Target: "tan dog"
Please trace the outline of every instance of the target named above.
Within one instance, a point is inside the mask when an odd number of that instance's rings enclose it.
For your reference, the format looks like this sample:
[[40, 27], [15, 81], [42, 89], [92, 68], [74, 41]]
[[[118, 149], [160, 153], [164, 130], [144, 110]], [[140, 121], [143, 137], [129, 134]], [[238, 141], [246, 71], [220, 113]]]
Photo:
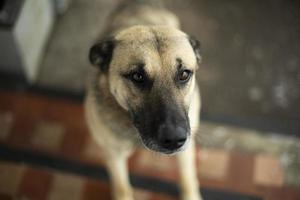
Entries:
[[197, 129], [199, 123], [200, 97], [195, 75], [197, 69], [200, 62], [199, 46], [198, 42], [179, 30], [179, 23], [177, 18], [171, 13], [159, 7], [138, 1], [129, 1], [122, 5], [110, 18], [110, 24], [105, 33], [105, 38], [93, 46], [90, 51], [90, 61], [96, 67], [91, 74], [85, 105], [87, 123], [94, 138], [102, 149], [102, 155], [106, 163], [111, 180], [114, 200], [132, 200], [133, 196], [129, 181], [126, 160], [133, 150], [143, 144], [147, 149], [164, 154], [176, 154], [179, 166], [180, 184], [182, 191], [182, 200], [201, 200], [195, 167], [194, 141], [193, 136]]

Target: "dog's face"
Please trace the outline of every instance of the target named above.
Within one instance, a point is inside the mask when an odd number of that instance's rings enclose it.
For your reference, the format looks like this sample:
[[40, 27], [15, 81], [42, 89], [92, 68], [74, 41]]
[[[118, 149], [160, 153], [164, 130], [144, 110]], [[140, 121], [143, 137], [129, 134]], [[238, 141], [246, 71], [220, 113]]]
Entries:
[[90, 53], [90, 59], [93, 64], [99, 66], [103, 72], [107, 74], [109, 82], [109, 87], [112, 94], [120, 105], [131, 114], [132, 120], [139, 133], [143, 143], [148, 149], [167, 154], [171, 154], [184, 149], [190, 137], [189, 110], [192, 95], [194, 90], [195, 80], [195, 72], [200, 60], [199, 47], [199, 43], [180, 31], [169, 27], [159, 26], [149, 27], [137, 26], [124, 30], [111, 39], [97, 44], [92, 47]]

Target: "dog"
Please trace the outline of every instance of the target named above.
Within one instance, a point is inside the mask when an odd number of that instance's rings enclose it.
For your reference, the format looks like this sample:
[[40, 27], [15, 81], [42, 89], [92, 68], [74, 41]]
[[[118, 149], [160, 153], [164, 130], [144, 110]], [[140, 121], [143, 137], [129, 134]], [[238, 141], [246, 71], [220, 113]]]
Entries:
[[194, 136], [199, 124], [200, 102], [200, 94], [195, 75], [201, 61], [200, 46], [198, 41], [180, 30], [179, 20], [175, 15], [152, 1], [131, 0], [123, 2], [109, 18], [109, 23], [100, 38], [91, 48], [89, 54], [89, 60], [94, 67], [91, 71], [85, 102], [85, 111], [87, 124], [94, 139], [101, 148], [101, 154], [105, 162], [110, 177], [112, 188], [112, 195], [115, 200], [134, 200], [128, 176], [127, 159], [136, 148], [143, 146], [149, 150], [163, 154], [176, 156], [178, 163], [181, 193], [182, 200], [201, 200], [195, 165], [195, 147]]

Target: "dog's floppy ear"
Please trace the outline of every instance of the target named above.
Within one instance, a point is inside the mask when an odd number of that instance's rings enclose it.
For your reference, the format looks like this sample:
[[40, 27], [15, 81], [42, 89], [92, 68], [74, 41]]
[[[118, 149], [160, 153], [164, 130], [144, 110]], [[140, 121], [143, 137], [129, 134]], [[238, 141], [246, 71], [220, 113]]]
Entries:
[[199, 41], [194, 37], [193, 36], [189, 36], [189, 41], [191, 45], [193, 48], [195, 55], [196, 55], [197, 63], [200, 64], [202, 59], [201, 54], [201, 45]]
[[107, 71], [111, 61], [114, 47], [115, 45], [115, 41], [112, 39], [107, 39], [97, 43], [92, 46], [89, 52], [89, 59], [92, 65], [99, 67], [103, 72], [105, 72]]

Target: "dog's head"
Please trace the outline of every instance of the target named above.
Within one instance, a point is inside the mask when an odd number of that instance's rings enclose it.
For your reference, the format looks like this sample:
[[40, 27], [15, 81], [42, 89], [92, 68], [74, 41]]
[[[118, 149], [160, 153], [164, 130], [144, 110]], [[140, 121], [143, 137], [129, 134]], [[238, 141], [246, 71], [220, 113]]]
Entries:
[[144, 145], [148, 148], [155, 151], [167, 154], [172, 154], [185, 148], [190, 136], [189, 109], [192, 96], [195, 86], [195, 72], [201, 59], [199, 51], [200, 46], [199, 42], [180, 31], [173, 28], [162, 26], [144, 27], [146, 26], [136, 26], [124, 30], [112, 38], [96, 44], [90, 49], [90, 60], [92, 64], [98, 67], [108, 76], [110, 92], [121, 106], [131, 114], [133, 123], [137, 129]]

